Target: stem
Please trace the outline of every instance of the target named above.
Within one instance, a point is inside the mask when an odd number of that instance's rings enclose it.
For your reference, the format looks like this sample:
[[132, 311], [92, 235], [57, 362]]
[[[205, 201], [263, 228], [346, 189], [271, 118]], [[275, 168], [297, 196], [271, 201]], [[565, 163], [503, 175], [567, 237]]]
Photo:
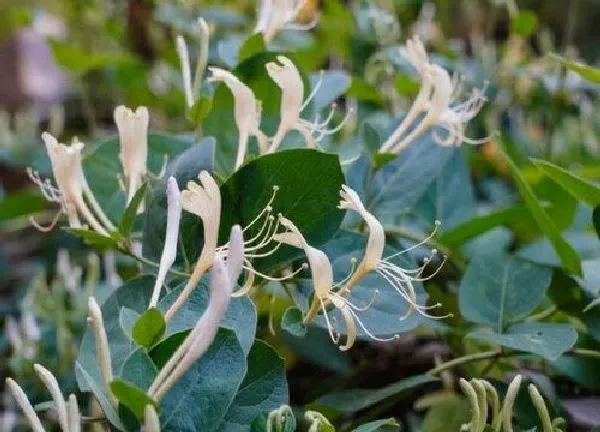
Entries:
[[[142, 256], [139, 256], [132, 252], [132, 251], [125, 248], [119, 247], [118, 251], [134, 259], [139, 262], [150, 266], [156, 268], [160, 267], [159, 263], [154, 262]], [[191, 274], [171, 268], [168, 270], [171, 274], [184, 277], [190, 277]]]
[[541, 321], [551, 316], [557, 311], [557, 307], [553, 304], [552, 306], [542, 311], [537, 314], [533, 315], [530, 316], [525, 319], [526, 322], [530, 322]]
[[472, 354], [461, 357], [442, 363], [434, 368], [428, 371], [427, 374], [432, 375], [436, 375], [446, 370], [462, 364], [478, 361], [498, 358], [506, 354], [502, 352], [497, 350], [492, 350], [494, 351], [489, 351], [477, 353]]
[[578, 355], [579, 356], [600, 359], [600, 351], [591, 350], [589, 349], [577, 348], [573, 348], [568, 352], [574, 355]]

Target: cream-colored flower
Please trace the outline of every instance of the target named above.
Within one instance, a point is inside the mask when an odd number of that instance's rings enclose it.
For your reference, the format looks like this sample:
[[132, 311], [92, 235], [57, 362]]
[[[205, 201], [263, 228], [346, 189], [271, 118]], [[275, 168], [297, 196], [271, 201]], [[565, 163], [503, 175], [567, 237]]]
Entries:
[[46, 388], [51, 395], [53, 401], [58, 415], [58, 419], [60, 426], [63, 431], [69, 431], [69, 420], [66, 402], [58, 384], [58, 382], [54, 375], [40, 364], [34, 364], [34, 370], [40, 379], [44, 384]]
[[150, 404], [145, 407], [144, 412], [144, 417], [143, 421], [142, 432], [159, 432], [161, 431], [159, 418], [153, 405]]
[[176, 258], [177, 251], [179, 227], [182, 209], [181, 196], [175, 177], [170, 177], [167, 182], [166, 192], [167, 196], [167, 219], [164, 245], [160, 260], [159, 268], [152, 295], [149, 308], [156, 307], [158, 302], [162, 286], [165, 280], [168, 271], [171, 267]]
[[341, 129], [349, 117], [347, 116], [335, 127], [328, 130], [328, 126], [331, 121], [335, 112], [334, 107], [323, 122], [318, 115], [312, 123], [301, 118], [301, 114], [314, 97], [321, 84], [320, 80], [305, 101], [304, 97], [304, 84], [301, 76], [297, 68], [289, 58], [282, 56], [277, 56], [277, 62], [270, 62], [266, 64], [267, 73], [281, 90], [280, 124], [276, 133], [272, 139], [268, 152], [273, 152], [277, 149], [288, 132], [296, 129], [304, 138], [308, 147], [315, 148], [320, 140], [325, 136], [334, 134]]
[[448, 133], [444, 138], [434, 131], [433, 136], [434, 141], [441, 146], [457, 146], [464, 142], [471, 144], [478, 144], [488, 141], [489, 137], [476, 140], [470, 138], [465, 135], [467, 124], [478, 114], [486, 100], [485, 95], [485, 89], [474, 89], [464, 102], [456, 102], [461, 92], [461, 80], [451, 78], [447, 71], [438, 65], [431, 64], [424, 46], [417, 36], [407, 41], [406, 46], [400, 49], [401, 55], [406, 58], [417, 71], [421, 80], [421, 87], [417, 96], [401, 123], [380, 148], [380, 152], [398, 154], [428, 130], [435, 127], [439, 127]]
[[186, 42], [182, 35], [178, 35], [176, 41], [176, 45], [181, 67], [186, 105], [190, 109], [194, 104], [200, 89], [202, 75], [207, 65], [208, 57], [210, 32], [208, 25], [204, 19], [200, 17], [197, 21], [198, 28], [200, 36], [200, 42], [197, 55], [198, 57], [193, 82], [192, 82], [190, 61]]
[[45, 432], [41, 422], [34, 409], [21, 387], [11, 378], [6, 378], [6, 384], [9, 390], [12, 394], [15, 399], [23, 412], [33, 432]]
[[240, 226], [233, 226], [230, 238], [230, 252], [226, 264], [221, 257], [215, 256], [212, 266], [210, 289], [210, 298], [207, 308], [192, 330], [177, 350], [161, 370], [147, 392], [156, 400], [160, 401], [170, 389], [209, 348], [217, 333], [220, 324], [227, 309], [235, 281], [239, 275], [243, 258], [243, 238]]
[[169, 321], [172, 317], [187, 299], [199, 281], [202, 276], [212, 265], [216, 251], [220, 224], [221, 210], [221, 197], [219, 188], [217, 184], [210, 174], [206, 171], [202, 171], [198, 177], [200, 184], [193, 181], [188, 182], [187, 188], [181, 192], [181, 202], [183, 209], [200, 217], [203, 225], [203, 238], [204, 244], [199, 258], [196, 263], [192, 274], [186, 285], [175, 302], [165, 314], [165, 320]]
[[248, 144], [248, 140], [253, 136], [257, 139], [261, 153], [265, 152], [268, 145], [268, 138], [260, 131], [261, 113], [261, 106], [251, 89], [230, 72], [216, 67], [209, 67], [210, 75], [208, 79], [209, 82], [223, 82], [229, 89], [233, 95], [234, 101], [234, 117], [238, 131], [238, 148], [235, 166], [237, 170], [244, 162]]
[[114, 112], [114, 118], [118, 131], [120, 143], [120, 158], [122, 165], [127, 187], [127, 205], [129, 203], [141, 185], [143, 177], [146, 173], [147, 167], [149, 114], [146, 107], [140, 106], [134, 111], [124, 106], [118, 106]]
[[[56, 189], [49, 180], [43, 181], [37, 172], [28, 168], [28, 173], [33, 182], [39, 186], [42, 193], [48, 201], [59, 203], [62, 211], [67, 215], [70, 226], [74, 228], [81, 227], [79, 215], [99, 234], [106, 235], [111, 231], [117, 230], [105, 214], [96, 200], [85, 178], [82, 165], [82, 154], [83, 144], [75, 139], [70, 147], [60, 143], [50, 133], [44, 132], [42, 136], [51, 163], [53, 174], [57, 185]], [[31, 220], [37, 227], [43, 230], [51, 229], [57, 221], [57, 219], [47, 228], [41, 227]]]
[[90, 297], [88, 300], [88, 323], [94, 335], [96, 351], [96, 357], [99, 365], [102, 378], [106, 388], [110, 395], [112, 403], [116, 406], [117, 402], [110, 392], [110, 384], [113, 380], [112, 363], [108, 341], [101, 310], [94, 297]]
[[319, 17], [316, 13], [310, 22], [306, 23], [299, 22], [299, 17], [307, 2], [306, 0], [260, 0], [257, 13], [257, 23], [255, 29], [255, 33], [262, 33], [266, 43], [268, 43], [283, 29], [309, 30], [317, 24]]

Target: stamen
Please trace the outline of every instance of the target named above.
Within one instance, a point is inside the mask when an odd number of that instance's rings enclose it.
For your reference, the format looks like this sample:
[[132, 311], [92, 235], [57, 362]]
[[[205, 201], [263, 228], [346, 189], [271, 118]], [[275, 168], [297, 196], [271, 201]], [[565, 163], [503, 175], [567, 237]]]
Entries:
[[314, 98], [317, 92], [320, 88], [322, 84], [324, 75], [324, 70], [320, 70], [319, 78], [317, 82], [311, 92], [306, 99], [300, 109], [300, 112], [302, 112]]
[[243, 266], [243, 268], [266, 280], [271, 281], [282, 281], [291, 279], [304, 270], [308, 268], [308, 263], [303, 263], [298, 269], [284, 276], [277, 278], [278, 277], [273, 277], [257, 271], [249, 264]]
[[352, 257], [351, 260], [351, 268], [347, 276], [346, 276], [340, 281], [336, 283], [331, 287], [333, 288], [338, 288], [345, 284], [348, 280], [350, 280], [354, 273], [355, 272], [358, 261], [356, 257]]
[[[326, 307], [323, 300], [319, 298], [319, 300], [321, 304], [321, 310], [323, 311], [323, 315], [325, 319], [330, 337], [335, 344], [337, 345], [339, 342], [340, 338], [340, 334], [336, 331], [334, 326], [335, 322], [332, 324], [329, 317]], [[336, 333], [338, 334], [334, 334], [334, 332]]]
[[245, 254], [244, 256], [248, 258], [260, 258], [272, 255], [274, 253], [281, 247], [281, 243], [277, 243], [277, 245], [267, 252], [262, 253], [258, 254]]
[[396, 253], [384, 258], [387, 260], [406, 253], [407, 252], [414, 250], [430, 241], [433, 237], [434, 238], [441, 223], [439, 220], [436, 220], [434, 229], [429, 235], [419, 242], [413, 245], [408, 248]]
[[30, 223], [38, 230], [42, 232], [48, 232], [52, 230], [56, 225], [60, 217], [63, 212], [59, 210], [54, 217], [50, 224], [50, 225], [44, 227], [35, 220], [34, 216], [30, 216], [29, 219]]

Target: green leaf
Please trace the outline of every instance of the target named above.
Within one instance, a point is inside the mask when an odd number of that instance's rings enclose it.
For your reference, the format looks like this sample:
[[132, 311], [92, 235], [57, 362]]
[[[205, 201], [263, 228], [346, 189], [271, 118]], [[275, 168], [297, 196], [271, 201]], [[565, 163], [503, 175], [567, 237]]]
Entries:
[[[189, 181], [196, 180], [200, 172], [204, 170], [212, 172], [214, 160], [215, 142], [214, 138], [210, 137], [203, 139], [168, 163], [164, 177], [153, 188], [147, 201], [147, 206], [144, 217], [143, 236], [143, 255], [150, 260], [159, 261], [163, 251], [166, 228], [168, 202], [166, 195], [167, 180], [171, 176], [175, 178], [180, 189], [186, 188]], [[203, 243], [203, 233], [201, 220], [198, 216], [184, 211], [182, 215], [179, 230], [179, 246], [177, 256], [174, 265], [179, 266], [187, 265], [194, 262], [199, 256]]]
[[534, 12], [529, 10], [521, 10], [511, 21], [511, 27], [514, 32], [524, 37], [529, 37], [534, 33], [538, 26], [538, 18]]
[[111, 382], [110, 387], [113, 394], [119, 401], [123, 405], [130, 409], [139, 421], [143, 420], [144, 410], [147, 405], [152, 405], [156, 408], [158, 408], [157, 404], [151, 397], [147, 395], [145, 391], [123, 380], [118, 379]]
[[439, 175], [456, 150], [439, 146], [432, 139], [424, 138], [418, 140], [403, 151], [392, 161], [383, 166], [378, 170], [373, 178], [369, 196], [372, 197], [368, 204], [369, 209], [379, 217], [395, 217], [403, 211], [412, 208], [423, 195], [429, 187]]
[[106, 236], [90, 230], [82, 228], [72, 228], [64, 227], [63, 229], [68, 232], [81, 239], [87, 244], [99, 249], [102, 250], [113, 248], [115, 248], [118, 246], [118, 242], [115, 238], [110, 236]]
[[233, 401], [246, 372], [246, 362], [245, 355], [234, 333], [230, 330], [221, 328], [209, 349], [172, 388], [161, 402], [161, 409], [160, 418], [163, 432], [178, 432], [192, 430], [203, 431], [216, 430], [223, 420], [229, 407]]
[[99, 54], [87, 52], [76, 46], [67, 44], [54, 40], [49, 40], [50, 46], [53, 56], [56, 63], [75, 73], [82, 74], [91, 70], [97, 69], [116, 64], [129, 60], [129, 56], [122, 54]]
[[158, 368], [162, 368], [168, 361], [171, 356], [183, 342], [190, 332], [192, 330], [187, 330], [181, 332], [175, 333], [168, 337], [152, 348], [149, 354], [152, 360]]
[[268, 412], [289, 403], [289, 399], [284, 360], [277, 354], [275, 350], [263, 341], [257, 340], [252, 347], [248, 356], [248, 370], [240, 387], [237, 391], [235, 398], [230, 406], [218, 431], [226, 432], [247, 431], [255, 418], [264, 412]]
[[0, 199], [0, 221], [6, 221], [17, 218], [30, 215], [34, 213], [42, 211], [47, 208], [47, 203], [39, 191], [33, 190], [25, 190], [21, 191], [13, 192], [5, 196]]
[[592, 207], [600, 206], [600, 188], [590, 183], [568, 171], [547, 161], [536, 159], [531, 159], [534, 164], [543, 171], [545, 175], [549, 177], [577, 199]]
[[539, 355], [551, 361], [557, 360], [560, 356], [573, 347], [577, 339], [577, 331], [569, 324], [534, 322], [517, 324], [508, 328], [505, 333], [499, 334], [489, 330], [481, 330], [470, 333], [468, 337], [474, 338], [517, 350], [531, 353]]
[[[596, 235], [592, 233], [584, 232], [564, 232], [563, 238], [578, 255], [581, 259], [582, 274], [585, 278], [585, 262], [600, 257], [600, 244]], [[548, 238], [542, 238], [534, 242], [525, 245], [517, 251], [517, 255], [520, 257], [536, 263], [556, 267], [561, 267], [560, 257], [557, 255], [556, 250]]]
[[264, 41], [264, 37], [262, 33], [255, 33], [247, 38], [244, 42], [240, 49], [238, 57], [240, 63], [246, 60], [251, 57], [267, 50], [267, 48]]
[[496, 227], [509, 224], [520, 221], [526, 218], [530, 218], [530, 213], [526, 207], [516, 206], [498, 210], [482, 216], [477, 216], [442, 233], [438, 240], [443, 244], [450, 247], [457, 247], [474, 238], [491, 230]]
[[[83, 164], [88, 182], [102, 208], [111, 220], [116, 221], [121, 219], [125, 207], [125, 197], [120, 187], [119, 180], [122, 176], [122, 168], [119, 156], [120, 148], [118, 136], [98, 143], [84, 158]], [[170, 136], [151, 133], [148, 137], [148, 147], [147, 168], [150, 173], [158, 174], [164, 166], [165, 162], [181, 153], [190, 147], [192, 143]]]
[[148, 183], [144, 183], [136, 192], [133, 197], [131, 201], [127, 207], [124, 213], [118, 228], [120, 234], [127, 238], [130, 234], [134, 224], [135, 218], [137, 214], [139, 206], [145, 198], [148, 187]]
[[436, 432], [459, 431], [462, 425], [469, 422], [470, 416], [470, 406], [467, 400], [460, 396], [456, 395], [451, 398], [443, 401], [437, 404], [430, 409], [425, 417], [422, 427], [424, 432]]
[[[263, 156], [247, 164], [231, 176], [221, 187], [222, 204], [220, 238], [222, 242], [226, 242], [232, 226], [236, 223], [246, 227], [264, 208], [272, 195], [274, 186], [280, 187], [272, 204], [273, 215], [281, 214], [293, 222], [311, 245], [318, 246], [330, 239], [337, 230], [345, 213], [338, 209], [339, 194], [344, 178], [337, 156], [308, 149], [292, 149]], [[301, 251], [286, 246], [267, 258], [255, 260], [255, 265], [260, 271], [280, 266], [291, 259], [302, 255]], [[244, 234], [251, 237], [258, 232], [260, 223]]]
[[582, 357], [574, 355], [566, 355], [561, 357], [553, 363], [554, 368], [560, 373], [568, 377], [576, 383], [589, 390], [596, 391], [600, 391], [600, 374], [597, 373], [600, 368], [600, 360], [594, 358]]
[[353, 432], [383, 432], [388, 431], [388, 432], [400, 430], [400, 426], [394, 418], [384, 419], [378, 420], [364, 424], [354, 429]]
[[122, 307], [119, 312], [119, 323], [124, 333], [133, 339], [132, 333], [134, 325], [141, 315], [135, 311], [125, 307]]
[[523, 178], [518, 168], [507, 154], [505, 158], [522, 197], [536, 222], [552, 244], [564, 267], [573, 273], [581, 276], [581, 269], [580, 258], [575, 250], [565, 241], [560, 232], [541, 205], [533, 193], [530, 187]]
[[374, 103], [377, 104], [381, 103], [384, 99], [377, 88], [363, 79], [357, 76], [353, 76], [351, 81], [351, 85], [347, 92], [347, 96], [353, 97], [361, 101]]
[[552, 277], [552, 270], [548, 268], [503, 253], [499, 252], [492, 254], [477, 254], [470, 263], [461, 282], [459, 289], [459, 303], [461, 315], [466, 319], [476, 323], [489, 325], [502, 332], [506, 324], [520, 320], [530, 314], [543, 299]]
[[351, 414], [373, 406], [389, 398], [393, 398], [401, 397], [411, 390], [422, 385], [436, 381], [437, 379], [428, 375], [417, 375], [401, 380], [380, 389], [374, 390], [352, 389], [328, 394], [321, 397], [311, 404], [311, 406], [323, 407], [340, 413]]
[[211, 111], [213, 107], [213, 99], [212, 95], [201, 95], [196, 101], [192, 107], [186, 112], [186, 117], [196, 125], [200, 125], [204, 121]]
[[293, 335], [298, 337], [302, 337], [306, 335], [306, 327], [303, 322], [303, 314], [298, 308], [294, 307], [290, 307], [286, 309], [281, 321], [281, 326], [284, 330]]
[[600, 84], [600, 69], [578, 62], [570, 61], [556, 54], [551, 54], [552, 58], [559, 61], [562, 65], [569, 69], [575, 72], [591, 82], [596, 84]]
[[166, 324], [162, 314], [157, 308], [150, 308], [136, 321], [132, 331], [132, 336], [134, 340], [138, 345], [148, 349], [160, 341], [165, 332]]

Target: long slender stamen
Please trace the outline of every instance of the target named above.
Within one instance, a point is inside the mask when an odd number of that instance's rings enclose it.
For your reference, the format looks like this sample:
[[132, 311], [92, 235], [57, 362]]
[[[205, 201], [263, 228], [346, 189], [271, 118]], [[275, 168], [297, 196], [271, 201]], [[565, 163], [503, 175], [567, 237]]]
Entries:
[[434, 229], [429, 235], [419, 242], [403, 250], [388, 256], [384, 259], [388, 260], [397, 256], [402, 255], [413, 250], [418, 248], [429, 242], [433, 238], [434, 238], [441, 223], [439, 220], [436, 220]]
[[[370, 338], [376, 341], [382, 342], [386, 342], [396, 340], [400, 337], [398, 333], [388, 338], [383, 338], [375, 336], [372, 332], [369, 331], [358, 315], [352, 307], [349, 307], [347, 310], [349, 311], [361, 328], [365, 333]], [[345, 303], [348, 304], [347, 299], [343, 299], [347, 302]]]
[[250, 258], [260, 258], [272, 255], [274, 253], [281, 247], [281, 243], [277, 243], [273, 248], [266, 252], [258, 254], [245, 254], [245, 257]]
[[280, 277], [273, 277], [257, 271], [250, 265], [247, 263], [249, 263], [246, 259], [246, 265], [243, 266], [244, 269], [255, 274], [256, 275], [266, 280], [273, 281], [282, 281], [291, 279], [304, 270], [309, 267], [307, 263], [303, 263], [299, 268], [292, 272], [284, 276]]
[[267, 232], [261, 241], [256, 245], [246, 249], [246, 251], [258, 251], [266, 246], [272, 241], [274, 236], [277, 232], [280, 225], [281, 215], [279, 215], [274, 225], [273, 225], [271, 220], [269, 224], [273, 226], [267, 230]]
[[322, 84], [324, 75], [324, 71], [322, 69], [319, 74], [319, 78], [317, 82], [308, 96], [301, 107], [300, 112], [302, 112], [308, 105], [313, 99], [316, 95], [317, 92], [320, 88]]
[[[272, 204], [275, 199], [277, 193], [279, 189], [279, 185], [274, 185], [272, 190], [273, 190], [272, 194], [269, 200], [263, 209], [258, 214], [247, 226], [242, 229], [244, 233], [260, 220], [265, 213], [270, 213], [272, 210]], [[249, 240], [247, 243], [250, 242]]]
[[351, 279], [355, 272], [358, 261], [355, 257], [351, 257], [351, 268], [348, 274], [341, 280], [333, 285], [333, 288], [338, 288], [345, 284], [345, 283]]
[[336, 331], [335, 326], [334, 328], [335, 323], [332, 324], [331, 320], [330, 320], [328, 312], [323, 300], [321, 299], [320, 298], [321, 309], [326, 322], [330, 337], [335, 344], [338, 344], [340, 339], [340, 334]]

